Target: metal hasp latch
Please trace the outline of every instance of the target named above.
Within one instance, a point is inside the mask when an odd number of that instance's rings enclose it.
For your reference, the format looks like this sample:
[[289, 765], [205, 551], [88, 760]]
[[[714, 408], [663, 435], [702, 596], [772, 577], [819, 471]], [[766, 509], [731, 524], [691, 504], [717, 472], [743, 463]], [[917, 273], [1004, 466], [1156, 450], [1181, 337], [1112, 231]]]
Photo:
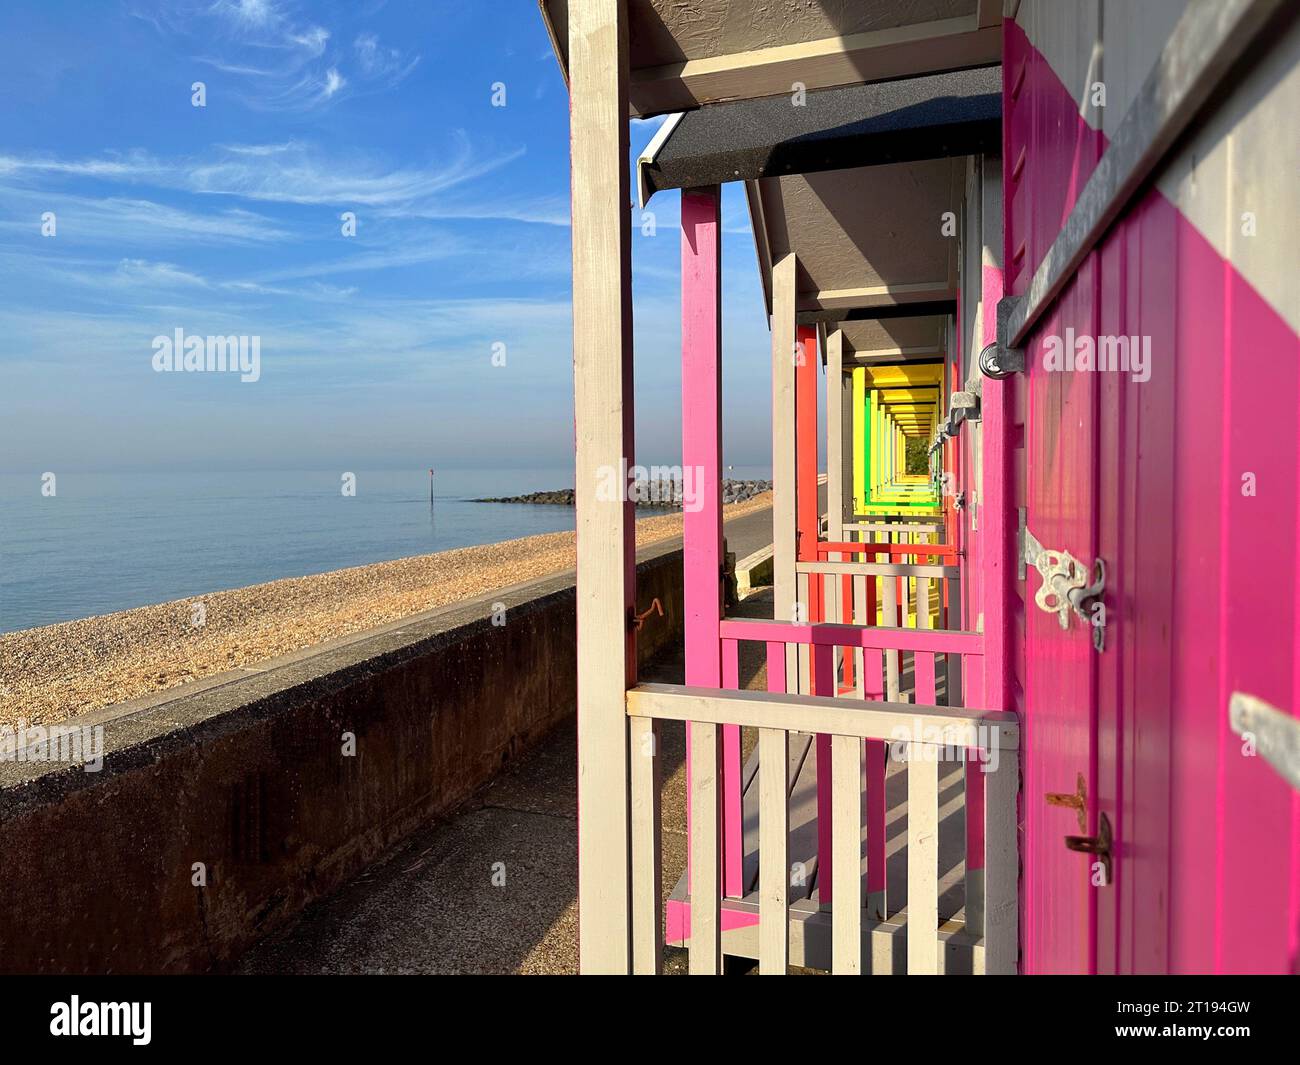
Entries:
[[1242, 692], [1235, 692], [1230, 696], [1229, 707], [1230, 726], [1235, 733], [1249, 740], [1256, 754], [1267, 760], [1293, 788], [1300, 791], [1300, 720], [1256, 697]]
[[1094, 649], [1101, 653], [1105, 646], [1105, 607], [1095, 612], [1089, 608], [1090, 601], [1101, 600], [1105, 590], [1106, 571], [1104, 561], [1098, 557], [1091, 570], [1068, 552], [1043, 548], [1026, 525], [1021, 525], [1021, 565], [1033, 565], [1041, 575], [1042, 580], [1034, 601], [1045, 612], [1057, 614], [1062, 629], [1068, 629], [1071, 611], [1092, 629]]

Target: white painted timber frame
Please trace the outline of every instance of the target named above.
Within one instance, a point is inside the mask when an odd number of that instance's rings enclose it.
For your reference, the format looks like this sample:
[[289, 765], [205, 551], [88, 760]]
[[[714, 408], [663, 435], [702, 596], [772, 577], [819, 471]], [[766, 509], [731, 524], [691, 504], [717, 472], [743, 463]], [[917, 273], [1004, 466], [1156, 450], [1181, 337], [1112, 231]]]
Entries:
[[[795, 569], [797, 520], [796, 495], [795, 375], [796, 313], [795, 308], [796, 256], [791, 252], [774, 265], [772, 272], [773, 296], [771, 321], [772, 373], [773, 493], [774, 619], [793, 622], [798, 594]], [[786, 690], [798, 690], [799, 664], [798, 648], [788, 644], [786, 651]]]
[[635, 530], [633, 502], [600, 498], [601, 470], [621, 470], [633, 463], [632, 325], [627, 104], [628, 80], [627, 15], [623, 0], [587, 0], [572, 7], [569, 16], [574, 361], [576, 459], [578, 734], [579, 952], [584, 973], [627, 973], [632, 959], [631, 869], [631, 784], [628, 719], [623, 711], [625, 690], [635, 682], [635, 638], [629, 618], [635, 602]]

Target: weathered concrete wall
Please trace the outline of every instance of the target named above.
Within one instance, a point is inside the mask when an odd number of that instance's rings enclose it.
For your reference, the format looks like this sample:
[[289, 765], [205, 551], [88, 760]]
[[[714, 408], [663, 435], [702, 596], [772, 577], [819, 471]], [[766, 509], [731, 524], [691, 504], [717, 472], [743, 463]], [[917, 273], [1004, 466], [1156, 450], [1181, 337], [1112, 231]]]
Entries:
[[[334, 889], [423, 822], [456, 806], [575, 709], [575, 595], [571, 573], [417, 617], [340, 647], [146, 709], [108, 717], [103, 771], [0, 762], [0, 970], [8, 972], [180, 972], [219, 969], [313, 901]], [[638, 644], [643, 661], [682, 636], [680, 541], [643, 552], [638, 572], [638, 607], [660, 599], [665, 617], [647, 619]], [[505, 626], [490, 623], [495, 602], [507, 605]], [[206, 866], [207, 886], [195, 887], [195, 862]], [[344, 756], [344, 733], [355, 734], [355, 756]]]

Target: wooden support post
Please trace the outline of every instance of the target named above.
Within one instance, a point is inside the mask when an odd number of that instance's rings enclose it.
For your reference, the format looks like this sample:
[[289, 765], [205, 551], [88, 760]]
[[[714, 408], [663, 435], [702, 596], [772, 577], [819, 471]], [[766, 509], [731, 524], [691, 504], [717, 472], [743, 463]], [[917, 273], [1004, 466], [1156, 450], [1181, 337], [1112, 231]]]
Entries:
[[[685, 680], [690, 686], [722, 687], [720, 628], [723, 604], [722, 442], [721, 427], [721, 283], [720, 188], [714, 186], [683, 190], [681, 202], [682, 364], [682, 417], [684, 477], [693, 478], [700, 507], [683, 513]], [[721, 727], [722, 756], [723, 858], [724, 892], [732, 898], [744, 895], [740, 741], [738, 726]]]
[[[790, 253], [773, 266], [771, 336], [772, 348], [773, 518], [774, 619], [794, 622], [799, 614], [795, 569], [797, 517], [796, 510], [796, 449], [795, 445], [796, 257]], [[797, 692], [799, 672], [797, 646], [788, 645], [786, 651], [786, 679], [788, 691]]]
[[[970, 693], [983, 699], [978, 705], [991, 709], [1009, 708], [1009, 626], [1007, 620], [1015, 568], [1011, 565], [1014, 533], [1008, 522], [1011, 497], [1010, 467], [1011, 391], [1015, 381], [986, 379], [982, 383], [981, 410], [983, 466], [978, 517], [983, 545], [983, 564], [985, 660], [983, 693]], [[981, 294], [979, 304], [981, 344], [986, 345], [997, 340], [996, 307], [1004, 292], [1001, 158], [987, 155], [982, 160], [981, 204], [982, 258]]]
[[635, 515], [631, 499], [605, 499], [610, 473], [625, 487], [625, 471], [633, 462], [632, 322], [628, 156], [628, 47], [626, 6], [620, 0], [590, 0], [569, 11], [574, 380], [575, 392], [577, 573], [579, 932], [580, 968], [587, 973], [627, 973], [631, 963], [631, 865], [629, 731], [624, 691], [635, 682], [635, 640], [629, 618], [635, 603]]
[[[817, 361], [817, 336], [815, 326], [798, 326], [796, 330], [797, 349], [795, 375], [796, 477], [797, 529], [796, 556], [799, 561], [816, 561], [819, 526]], [[805, 620], [814, 623], [822, 620], [821, 576], [810, 574], [806, 583], [807, 592], [799, 598]], [[807, 648], [800, 648], [800, 691], [806, 693], [814, 691], [813, 666]]]
[[842, 373], [839, 382], [841, 393], [841, 446], [843, 458], [842, 469], [843, 485], [841, 498], [843, 511], [842, 520], [846, 523], [852, 523], [855, 509], [853, 496], [854, 472], [854, 445], [853, 378], [851, 373]]
[[[845, 468], [848, 457], [844, 432], [845, 400], [843, 361], [844, 336], [838, 329], [829, 334], [826, 341], [827, 449], [827, 504], [828, 540], [838, 542], [844, 541], [845, 501]], [[832, 579], [827, 583], [832, 594], [828, 596], [828, 620], [834, 622], [853, 622], [852, 600], [853, 579]], [[835, 694], [838, 694], [840, 675], [846, 685], [853, 685], [853, 652], [837, 650]], [[850, 557], [836, 553], [830, 559], [849, 561]]]
[[[984, 379], [982, 385], [980, 430], [983, 444], [982, 483], [979, 487], [978, 519], [983, 570], [980, 581], [983, 593], [982, 622], [985, 649], [982, 690], [971, 691], [967, 697], [988, 710], [1010, 708], [1009, 606], [1015, 569], [1012, 560], [1014, 534], [1008, 520], [1012, 488], [1010, 478], [1011, 380]], [[981, 291], [977, 311], [981, 347], [997, 340], [996, 306], [1003, 294], [1002, 168], [1000, 156], [983, 156], [981, 160], [980, 226], [982, 243]], [[978, 765], [968, 764], [966, 774], [967, 834], [966, 838], [967, 920], [973, 934], [984, 934], [986, 927], [985, 897], [989, 889], [985, 861], [988, 846], [984, 835], [987, 776]], [[998, 916], [1004, 924], [1009, 919], [1005, 913]], [[1013, 938], [1016, 915], [1011, 916]], [[1007, 752], [1007, 757], [1018, 758], [1018, 753]]]
[[865, 512], [867, 506], [866, 498], [870, 480], [867, 446], [869, 431], [867, 424], [866, 395], [865, 383], [866, 379], [865, 367], [857, 366], [852, 371], [851, 389], [852, 397], [851, 409], [853, 441], [853, 496], [855, 513]]
[[[828, 335], [826, 344], [827, 446], [827, 539], [832, 542], [843, 542], [844, 538], [844, 442], [842, 421], [844, 403], [843, 382], [843, 332], [837, 329]], [[827, 619], [831, 621], [851, 621], [850, 617], [842, 616], [840, 606], [843, 595], [834, 595], [830, 597], [832, 612]], [[850, 560], [847, 556], [831, 555], [832, 560]]]

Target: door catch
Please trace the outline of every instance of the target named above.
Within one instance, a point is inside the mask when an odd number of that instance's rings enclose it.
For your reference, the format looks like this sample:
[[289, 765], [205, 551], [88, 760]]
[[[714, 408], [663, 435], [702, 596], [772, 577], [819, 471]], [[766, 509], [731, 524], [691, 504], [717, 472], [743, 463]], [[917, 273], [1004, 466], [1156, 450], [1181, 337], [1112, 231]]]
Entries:
[[1111, 825], [1105, 812], [1099, 814], [1097, 835], [1093, 836], [1066, 836], [1064, 840], [1067, 849], [1072, 851], [1096, 855], [1102, 863], [1106, 886], [1111, 883], [1112, 877], [1111, 854], [1113, 839]]
[[1100, 602], [1104, 594], [1107, 570], [1103, 559], [1096, 559], [1091, 570], [1067, 551], [1043, 548], [1026, 524], [1021, 527], [1021, 565], [1034, 565], [1042, 579], [1034, 601], [1044, 612], [1057, 614], [1061, 629], [1068, 629], [1070, 613], [1074, 613], [1092, 629], [1094, 649], [1100, 652], [1104, 650], [1106, 615], [1104, 603]]

